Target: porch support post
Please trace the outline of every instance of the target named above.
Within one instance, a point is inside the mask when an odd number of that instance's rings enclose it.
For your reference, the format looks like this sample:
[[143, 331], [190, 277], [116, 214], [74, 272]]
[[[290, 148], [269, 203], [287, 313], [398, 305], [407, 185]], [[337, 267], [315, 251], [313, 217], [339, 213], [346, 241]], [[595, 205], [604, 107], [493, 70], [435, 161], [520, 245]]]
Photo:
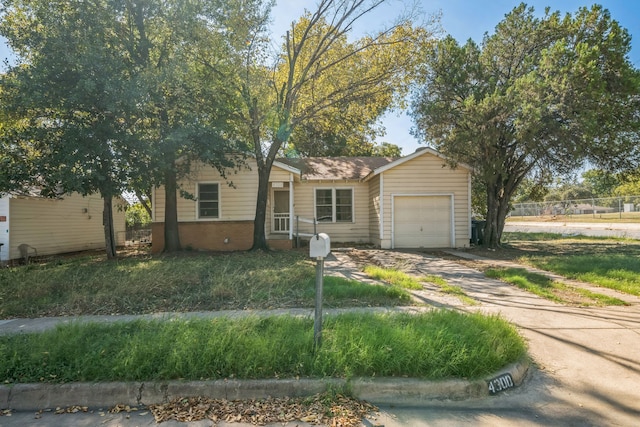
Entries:
[[293, 173], [290, 173], [289, 176], [289, 229], [289, 240], [293, 240], [293, 234], [294, 214], [294, 193], [293, 184], [294, 180]]

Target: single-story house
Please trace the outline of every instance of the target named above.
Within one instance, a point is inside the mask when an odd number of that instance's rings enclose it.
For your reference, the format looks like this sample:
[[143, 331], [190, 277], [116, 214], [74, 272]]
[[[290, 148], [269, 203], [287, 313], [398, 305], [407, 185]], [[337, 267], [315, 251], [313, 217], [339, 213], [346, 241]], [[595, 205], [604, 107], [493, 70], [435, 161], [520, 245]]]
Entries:
[[[307, 221], [318, 220], [315, 231], [327, 233], [332, 242], [370, 243], [382, 248], [448, 248], [469, 246], [471, 227], [471, 172], [469, 166], [461, 165], [454, 169], [446, 165], [446, 159], [433, 149], [423, 148], [402, 158], [357, 157], [278, 159], [271, 170], [265, 231], [269, 245], [274, 248], [291, 248], [298, 232], [309, 237], [315, 227]], [[179, 197], [177, 210], [181, 243], [184, 247], [206, 250], [246, 250], [252, 246], [258, 179], [256, 161], [250, 158], [246, 167], [229, 176], [232, 186], [213, 168], [201, 164], [194, 167], [190, 176], [179, 184], [181, 189], [196, 197], [190, 199]], [[164, 205], [165, 200], [164, 187], [153, 190], [153, 252], [163, 250]]]
[[[0, 258], [2, 262], [24, 258], [25, 253], [31, 256], [51, 255], [86, 250], [105, 248], [103, 221], [103, 201], [99, 195], [82, 196], [76, 193], [57, 198], [42, 197], [36, 188], [24, 193], [13, 193], [0, 195]], [[124, 209], [119, 208], [118, 204], [122, 205], [125, 201], [119, 198], [114, 203], [113, 215], [116, 240], [116, 245], [125, 245], [125, 224]]]

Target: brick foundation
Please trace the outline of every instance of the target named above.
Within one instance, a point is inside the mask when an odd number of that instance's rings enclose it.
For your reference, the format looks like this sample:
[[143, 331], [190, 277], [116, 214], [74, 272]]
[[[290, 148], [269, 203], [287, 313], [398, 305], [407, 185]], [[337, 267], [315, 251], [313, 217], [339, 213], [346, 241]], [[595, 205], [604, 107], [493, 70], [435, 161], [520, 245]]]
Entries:
[[[190, 248], [196, 250], [219, 251], [241, 251], [250, 249], [253, 244], [253, 235], [254, 225], [253, 221], [228, 221], [222, 222], [213, 221], [209, 222], [179, 222], [179, 228], [180, 242], [183, 248]], [[152, 228], [152, 253], [160, 253], [164, 248], [164, 223], [153, 223]], [[269, 247], [278, 250], [287, 250], [292, 249], [292, 241], [287, 240], [268, 240]]]

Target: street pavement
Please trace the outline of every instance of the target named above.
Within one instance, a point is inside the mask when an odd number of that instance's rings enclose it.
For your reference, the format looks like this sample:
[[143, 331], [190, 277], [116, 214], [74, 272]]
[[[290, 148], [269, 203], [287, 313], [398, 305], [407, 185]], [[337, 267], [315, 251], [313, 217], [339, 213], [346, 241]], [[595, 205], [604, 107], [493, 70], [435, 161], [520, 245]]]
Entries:
[[[445, 278], [449, 283], [460, 287], [480, 304], [475, 306], [466, 305], [454, 297], [442, 294], [434, 285], [416, 293], [415, 297], [427, 305], [499, 315], [516, 324], [528, 343], [533, 366], [520, 386], [492, 396], [456, 399], [446, 394], [417, 402], [413, 399], [382, 399], [379, 415], [363, 421], [365, 426], [546, 426], [640, 426], [640, 298], [614, 293], [630, 305], [622, 307], [573, 307], [560, 305], [537, 297], [501, 282], [486, 278], [478, 271], [454, 262], [419, 253], [376, 250], [366, 250], [366, 256], [385, 266], [402, 266], [415, 275], [436, 274]], [[56, 415], [48, 411], [35, 417], [34, 412], [15, 412], [9, 417], [0, 417], [0, 427], [35, 426], [43, 427], [72, 426], [155, 426], [151, 413], [107, 414], [104, 408], [92, 408], [93, 413]], [[347, 252], [334, 251], [334, 257], [325, 264], [325, 273], [366, 280]], [[48, 319], [40, 322], [36, 320], [17, 320], [0, 324], [0, 332], [10, 330], [38, 330], [69, 319]], [[209, 422], [163, 423], [167, 427], [183, 426], [196, 427], [213, 425]], [[457, 251], [458, 256], [471, 256]], [[306, 423], [291, 423], [302, 426]]]
[[567, 235], [579, 235], [599, 237], [615, 237], [636, 239], [640, 239], [640, 223], [619, 223], [615, 222], [607, 223], [594, 223], [564, 222], [560, 220], [552, 222], [548, 221], [507, 221], [504, 228], [504, 232], [517, 232], [534, 233], [538, 232], [549, 233], [555, 233]]

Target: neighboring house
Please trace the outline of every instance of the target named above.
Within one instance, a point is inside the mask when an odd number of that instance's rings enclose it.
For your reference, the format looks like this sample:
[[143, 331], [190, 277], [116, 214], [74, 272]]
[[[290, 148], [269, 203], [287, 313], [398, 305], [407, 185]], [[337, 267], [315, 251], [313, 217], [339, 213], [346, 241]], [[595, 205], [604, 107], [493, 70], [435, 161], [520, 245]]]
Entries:
[[[469, 246], [471, 225], [471, 182], [470, 167], [461, 165], [452, 170], [440, 154], [428, 147], [402, 158], [356, 157], [281, 159], [275, 162], [271, 171], [265, 231], [269, 246], [276, 248], [291, 248], [298, 230], [309, 236], [314, 226], [303, 221], [318, 218], [317, 231], [327, 233], [332, 242], [370, 243], [383, 248], [445, 248]], [[195, 200], [178, 198], [178, 220], [182, 247], [207, 250], [246, 250], [252, 246], [258, 179], [255, 160], [249, 159], [247, 167], [228, 175], [233, 187], [210, 166], [196, 165], [189, 178], [180, 183], [181, 189], [195, 196]], [[153, 252], [161, 251], [164, 246], [164, 187], [159, 187], [153, 193]]]
[[[103, 202], [99, 195], [82, 196], [77, 193], [58, 198], [41, 197], [36, 189], [27, 194], [15, 193], [0, 195], [0, 244], [0, 261], [4, 262], [23, 258], [26, 250], [29, 256], [51, 255], [86, 250], [105, 248], [103, 221]], [[114, 225], [117, 245], [124, 245], [125, 231], [124, 209], [119, 209], [118, 204], [123, 206], [124, 201], [119, 198], [114, 202]]]

